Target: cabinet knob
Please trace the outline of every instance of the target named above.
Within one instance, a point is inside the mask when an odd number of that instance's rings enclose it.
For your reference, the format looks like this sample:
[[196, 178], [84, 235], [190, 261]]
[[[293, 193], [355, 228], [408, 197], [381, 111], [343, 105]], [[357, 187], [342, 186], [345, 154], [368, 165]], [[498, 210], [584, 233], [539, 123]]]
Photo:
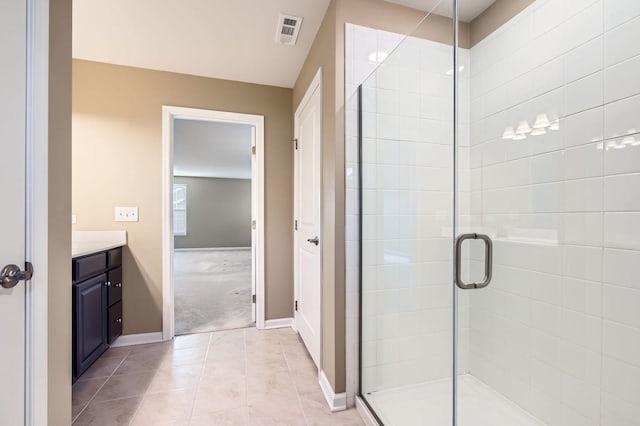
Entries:
[[107, 281], [106, 283], [105, 281], [105, 286], [107, 286], [107, 287], [111, 286], [111, 282]]
[[122, 287], [122, 283], [117, 283], [116, 286], [117, 287], [121, 288]]
[[118, 323], [122, 323], [122, 319], [120, 318], [119, 318], [114, 322]]

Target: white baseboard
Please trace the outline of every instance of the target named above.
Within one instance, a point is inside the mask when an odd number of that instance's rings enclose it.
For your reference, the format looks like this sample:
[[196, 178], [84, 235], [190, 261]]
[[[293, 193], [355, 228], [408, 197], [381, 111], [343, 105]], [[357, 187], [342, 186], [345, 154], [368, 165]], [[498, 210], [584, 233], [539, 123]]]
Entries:
[[356, 397], [356, 409], [366, 426], [379, 426], [379, 424], [366, 405], [360, 397]]
[[329, 407], [331, 412], [334, 412], [346, 410], [347, 406], [347, 399], [346, 392], [336, 394], [333, 389], [324, 372], [320, 369], [319, 379], [319, 383], [321, 388]]
[[154, 332], [150, 333], [144, 333], [127, 335], [123, 335], [117, 338], [110, 346], [113, 347], [117, 347], [137, 345], [144, 344], [162, 342], [163, 340], [163, 336], [162, 332]]
[[251, 250], [251, 247], [212, 247], [208, 248], [207, 247], [203, 248], [174, 248], [174, 251], [178, 252], [199, 251], [232, 251]]
[[293, 327], [293, 318], [283, 318], [279, 319], [265, 320], [264, 329], [273, 329], [278, 328]]

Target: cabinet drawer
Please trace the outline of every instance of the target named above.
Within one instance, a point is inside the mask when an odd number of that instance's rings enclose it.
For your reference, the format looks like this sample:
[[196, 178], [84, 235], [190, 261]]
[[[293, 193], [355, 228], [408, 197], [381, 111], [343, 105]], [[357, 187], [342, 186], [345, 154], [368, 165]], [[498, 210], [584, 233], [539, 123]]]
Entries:
[[105, 270], [107, 266], [107, 256], [105, 252], [102, 252], [73, 260], [73, 281], [80, 281]]
[[108, 283], [107, 287], [108, 291], [108, 305], [110, 306], [122, 299], [122, 269], [123, 268], [119, 267], [108, 272], [108, 277], [107, 279]]
[[111, 268], [117, 267], [122, 265], [122, 248], [117, 248], [108, 251], [108, 267]]
[[109, 318], [108, 330], [109, 340], [108, 339], [110, 345], [114, 340], [122, 334], [123, 323], [122, 314], [122, 302], [119, 302], [109, 308], [108, 318]]

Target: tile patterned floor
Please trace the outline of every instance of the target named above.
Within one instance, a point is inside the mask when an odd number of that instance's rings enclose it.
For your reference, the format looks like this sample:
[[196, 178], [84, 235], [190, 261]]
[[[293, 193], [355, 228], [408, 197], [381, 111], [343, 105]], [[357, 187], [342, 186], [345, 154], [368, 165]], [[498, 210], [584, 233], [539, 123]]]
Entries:
[[154, 425], [335, 425], [354, 426], [363, 424], [355, 409], [330, 414], [317, 381], [317, 370], [297, 334], [288, 328], [258, 331], [254, 328], [179, 336], [171, 342], [109, 349], [73, 386], [73, 409], [74, 425]]

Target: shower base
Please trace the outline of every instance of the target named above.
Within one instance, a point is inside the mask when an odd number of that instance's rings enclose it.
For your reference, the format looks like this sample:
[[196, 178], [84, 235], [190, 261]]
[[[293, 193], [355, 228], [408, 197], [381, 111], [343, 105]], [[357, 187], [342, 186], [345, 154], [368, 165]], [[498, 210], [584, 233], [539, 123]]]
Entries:
[[[366, 399], [386, 426], [441, 426], [451, 424], [451, 415], [452, 407], [451, 398], [452, 386], [450, 378], [367, 394]], [[458, 426], [542, 426], [547, 425], [473, 376], [468, 374], [459, 376], [458, 383]]]

